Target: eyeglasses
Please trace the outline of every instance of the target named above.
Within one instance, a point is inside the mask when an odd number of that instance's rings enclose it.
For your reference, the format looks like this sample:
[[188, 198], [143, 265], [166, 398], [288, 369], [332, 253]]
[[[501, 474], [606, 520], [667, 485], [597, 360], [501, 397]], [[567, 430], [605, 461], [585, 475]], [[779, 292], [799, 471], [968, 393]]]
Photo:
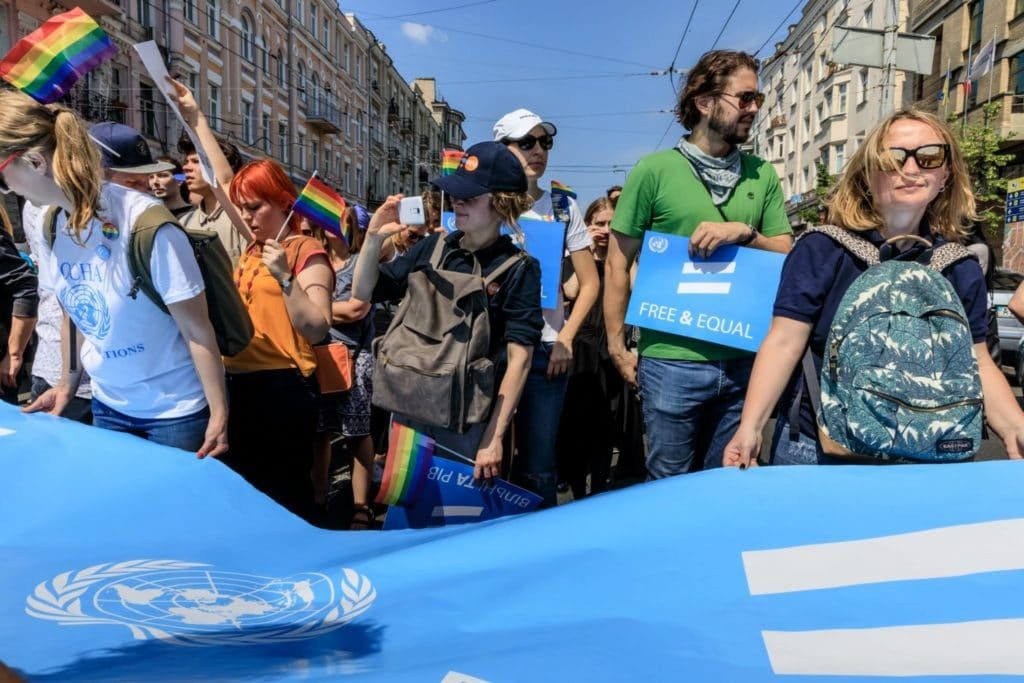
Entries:
[[5, 169], [17, 158], [24, 152], [20, 150], [11, 154], [2, 162], [0, 162], [0, 193], [5, 194], [9, 193], [11, 191], [5, 179], [2, 174]]
[[930, 144], [911, 149], [892, 147], [887, 150], [902, 170], [910, 156], [914, 158], [918, 167], [925, 170], [936, 169], [945, 166], [951, 147], [947, 144]]
[[554, 140], [552, 135], [545, 135], [538, 137], [527, 135], [517, 140], [505, 140], [505, 144], [516, 144], [521, 150], [526, 151], [532, 150], [535, 145], [539, 143], [542, 149], [547, 151], [552, 149]]
[[724, 96], [728, 96], [737, 98], [740, 109], [747, 109], [754, 103], [759, 109], [763, 105], [765, 98], [765, 94], [760, 92], [752, 91], [746, 91], [741, 93], [730, 93], [720, 92], [719, 95]]

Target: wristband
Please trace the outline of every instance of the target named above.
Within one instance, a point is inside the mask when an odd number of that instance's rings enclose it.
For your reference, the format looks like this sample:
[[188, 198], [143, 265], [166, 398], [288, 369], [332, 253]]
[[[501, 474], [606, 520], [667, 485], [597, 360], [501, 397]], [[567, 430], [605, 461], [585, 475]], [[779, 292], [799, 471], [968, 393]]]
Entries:
[[747, 228], [749, 228], [750, 232], [746, 237], [736, 243], [737, 246], [745, 246], [751, 243], [755, 239], [758, 234], [757, 230], [752, 224], [747, 224]]

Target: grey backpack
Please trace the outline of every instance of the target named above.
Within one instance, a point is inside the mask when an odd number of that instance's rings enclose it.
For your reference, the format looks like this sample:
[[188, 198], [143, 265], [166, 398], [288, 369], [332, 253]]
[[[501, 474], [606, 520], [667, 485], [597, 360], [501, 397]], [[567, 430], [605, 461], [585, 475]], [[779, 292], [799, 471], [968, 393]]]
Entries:
[[489, 417], [495, 389], [495, 364], [489, 353], [491, 339], [487, 297], [497, 292], [498, 279], [525, 259], [523, 251], [511, 256], [485, 278], [475, 259], [473, 273], [469, 274], [445, 270], [445, 240], [443, 236], [437, 239], [428, 267], [409, 274], [407, 292], [386, 333], [374, 343], [375, 358], [373, 402], [376, 406], [426, 424], [463, 432], [471, 425], [485, 422]]

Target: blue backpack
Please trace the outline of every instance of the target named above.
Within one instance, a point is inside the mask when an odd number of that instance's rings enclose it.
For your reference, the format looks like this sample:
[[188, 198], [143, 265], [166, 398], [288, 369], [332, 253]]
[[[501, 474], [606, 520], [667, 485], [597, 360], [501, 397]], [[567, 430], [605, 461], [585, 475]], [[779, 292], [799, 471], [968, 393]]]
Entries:
[[842, 299], [827, 338], [820, 379], [820, 394], [812, 364], [805, 358], [805, 382], [812, 398], [820, 395], [820, 405], [815, 402], [822, 451], [833, 456], [899, 461], [948, 462], [970, 460], [981, 446], [983, 423], [982, 390], [971, 330], [960, 298], [942, 272], [958, 261], [973, 257], [963, 245], [947, 243], [934, 248], [920, 237], [911, 237], [929, 246], [918, 261], [882, 260], [879, 248], [851, 232], [830, 225], [807, 230], [824, 233], [869, 267], [852, 283]]

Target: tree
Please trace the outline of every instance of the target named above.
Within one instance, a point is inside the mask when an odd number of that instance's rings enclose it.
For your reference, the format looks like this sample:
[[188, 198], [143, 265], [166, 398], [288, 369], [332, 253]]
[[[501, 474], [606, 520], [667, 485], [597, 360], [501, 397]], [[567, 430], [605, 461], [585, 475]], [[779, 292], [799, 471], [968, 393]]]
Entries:
[[798, 215], [804, 223], [819, 224], [823, 222], [822, 217], [825, 201], [835, 184], [837, 177], [829, 173], [827, 164], [820, 160], [815, 162], [816, 170], [815, 201], [808, 206], [800, 210]]
[[949, 123], [959, 143], [971, 180], [977, 204], [977, 209], [987, 234], [995, 245], [1002, 244], [1005, 195], [1008, 179], [1002, 177], [1002, 169], [1012, 161], [1015, 155], [999, 151], [1013, 134], [1003, 137], [998, 134], [997, 127], [988, 125], [988, 121], [998, 121], [1001, 108], [999, 103], [983, 104], [983, 124], [961, 124], [955, 114], [949, 117]]

